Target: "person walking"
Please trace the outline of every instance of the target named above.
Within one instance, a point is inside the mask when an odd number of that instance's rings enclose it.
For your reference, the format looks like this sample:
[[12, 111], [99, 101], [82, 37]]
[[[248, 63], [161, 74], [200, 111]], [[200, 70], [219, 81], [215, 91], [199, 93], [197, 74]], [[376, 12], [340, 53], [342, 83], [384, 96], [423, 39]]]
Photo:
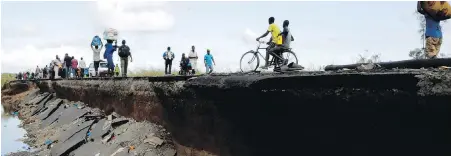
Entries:
[[98, 45], [92, 46], [91, 44], [91, 48], [93, 51], [93, 60], [95, 72], [95, 75], [93, 76], [97, 77], [99, 74], [98, 75], [98, 70], [100, 62], [100, 52], [103, 47], [102, 43], [101, 45], [100, 43], [100, 48]]
[[78, 74], [77, 75], [78, 71], [78, 60], [76, 60], [74, 56], [72, 56], [71, 65], [71, 78], [76, 78]]
[[204, 63], [206, 67], [206, 74], [211, 74], [213, 71], [213, 65], [215, 65], [215, 62], [213, 57], [210, 52], [210, 49], [207, 49], [207, 53], [204, 57]]
[[22, 80], [22, 72], [19, 72], [17, 76], [18, 81], [19, 80]]
[[188, 55], [191, 65], [192, 69], [192, 73], [194, 74], [197, 68], [197, 64], [198, 58], [197, 51], [196, 53], [195, 48], [194, 44], [191, 48], [191, 50]]
[[114, 77], [114, 65], [115, 67], [113, 60], [113, 55], [114, 51], [116, 51], [117, 44], [115, 45], [113, 45], [114, 40], [107, 40], [107, 44], [105, 46], [106, 50], [105, 48], [104, 58], [107, 59], [108, 67], [108, 75], [112, 77], [113, 75]]
[[59, 69], [62, 68], [62, 63], [58, 55], [56, 55], [56, 59], [52, 61], [53, 68], [53, 72], [52, 77], [54, 79], [60, 78]]
[[40, 77], [41, 70], [38, 65], [35, 70], [35, 78], [37, 79], [41, 78]]
[[128, 63], [129, 58], [130, 58], [130, 62], [132, 62], [132, 56], [130, 52], [130, 48], [126, 45], [126, 41], [124, 40], [122, 40], [122, 44], [119, 48], [119, 50], [118, 54], [120, 58], [121, 66], [122, 77], [127, 77], [127, 73]]
[[68, 53], [66, 53], [64, 58], [65, 72], [64, 71], [65, 75], [64, 74], [65, 78], [69, 78], [70, 77], [72, 62], [72, 57], [69, 56]]
[[86, 69], [86, 64], [84, 60], [83, 61], [83, 57], [82, 56], [79, 62], [79, 66], [80, 70], [81, 75], [80, 73], [81, 78], [83, 78], [85, 74], [84, 73], [85, 67]]
[[417, 12], [423, 15], [424, 15], [426, 25], [424, 33], [426, 45], [425, 48], [425, 54], [426, 58], [431, 59], [435, 59], [440, 51], [441, 46], [443, 39], [442, 29], [441, 28], [440, 23], [443, 17], [439, 16], [435, 18], [429, 15], [421, 6], [422, 1], [418, 1], [417, 4]]
[[118, 65], [117, 63], [114, 69], [114, 73], [116, 77], [118, 77], [120, 72], [120, 70]]
[[43, 69], [43, 77], [44, 79], [48, 79], [48, 65], [46, 65]]
[[164, 51], [163, 57], [165, 61], [165, 73], [166, 75], [170, 75], [171, 74], [172, 62], [175, 56], [173, 52], [172, 52], [170, 47], [167, 47], [167, 51], [165, 53]]

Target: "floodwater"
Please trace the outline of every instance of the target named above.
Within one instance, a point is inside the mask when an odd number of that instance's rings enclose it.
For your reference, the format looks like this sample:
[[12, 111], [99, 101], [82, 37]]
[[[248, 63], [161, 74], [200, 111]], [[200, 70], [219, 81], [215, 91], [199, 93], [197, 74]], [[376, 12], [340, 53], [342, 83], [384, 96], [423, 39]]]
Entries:
[[27, 132], [23, 129], [18, 127], [21, 122], [18, 117], [14, 116], [10, 114], [4, 114], [7, 112], [4, 112], [3, 107], [0, 107], [1, 109], [1, 154], [2, 156], [6, 154], [11, 152], [24, 151], [28, 148], [28, 145], [19, 140], [23, 138], [26, 133]]

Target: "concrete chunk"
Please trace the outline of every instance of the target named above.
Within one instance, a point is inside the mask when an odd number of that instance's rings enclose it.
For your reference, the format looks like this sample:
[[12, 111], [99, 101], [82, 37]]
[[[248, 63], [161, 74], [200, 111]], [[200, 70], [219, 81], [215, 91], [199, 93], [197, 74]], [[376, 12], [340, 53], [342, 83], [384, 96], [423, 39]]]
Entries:
[[71, 138], [76, 133], [78, 133], [82, 131], [86, 131], [84, 133], [85, 137], [87, 133], [89, 129], [89, 128], [93, 123], [94, 121], [92, 120], [81, 123], [78, 127], [78, 125], [73, 125], [72, 128], [69, 129], [65, 131], [61, 132], [60, 137], [58, 139], [60, 143], [65, 141]]
[[102, 136], [106, 134], [111, 127], [111, 121], [107, 121], [106, 119], [101, 119], [95, 126], [92, 131], [91, 134], [90, 138], [93, 138], [95, 140], [99, 139], [100, 140]]
[[40, 128], [43, 128], [48, 126], [57, 121], [59, 117], [63, 115], [63, 111], [65, 110], [63, 106], [58, 107], [51, 115], [50, 115], [44, 120], [42, 122], [40, 126]]
[[64, 110], [62, 114], [59, 118], [55, 124], [55, 126], [59, 126], [71, 123], [72, 122], [82, 116], [88, 112], [86, 109], [79, 109], [75, 107], [71, 106], [70, 106]]
[[52, 99], [53, 98], [53, 94], [48, 94], [47, 96], [38, 103], [36, 108], [32, 115], [32, 116], [36, 115], [42, 111], [45, 107], [46, 103]]
[[62, 100], [61, 99], [57, 99], [53, 101], [46, 105], [47, 109], [39, 115], [39, 117], [41, 120], [45, 120], [46, 119], [55, 112], [56, 112], [57, 109], [61, 106], [62, 102]]

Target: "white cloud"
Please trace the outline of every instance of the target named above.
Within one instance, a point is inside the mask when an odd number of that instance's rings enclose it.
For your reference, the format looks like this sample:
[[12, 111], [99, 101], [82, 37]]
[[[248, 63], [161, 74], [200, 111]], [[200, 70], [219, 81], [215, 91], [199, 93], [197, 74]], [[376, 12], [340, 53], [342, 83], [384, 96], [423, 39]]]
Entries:
[[12, 38], [21, 37], [19, 38], [27, 37], [31, 37], [38, 36], [39, 34], [39, 30], [38, 26], [30, 24], [26, 24], [21, 26], [15, 27], [7, 27], [2, 29], [7, 30], [9, 31], [3, 31], [2, 37], [8, 38]]
[[99, 15], [99, 19], [104, 27], [111, 27], [119, 30], [120, 31], [164, 31], [168, 30], [172, 28], [174, 24], [174, 16], [169, 13], [165, 11], [163, 7], [166, 3], [162, 2], [154, 2], [129, 0], [125, 1], [119, 0], [97, 0], [97, 7]]
[[51, 60], [55, 59], [55, 56], [58, 55], [62, 58], [66, 52], [71, 56], [73, 56], [78, 59], [83, 56], [89, 56], [91, 59], [91, 52], [87, 49], [70, 46], [64, 46], [49, 48], [38, 48], [33, 45], [27, 45], [23, 48], [9, 50], [1, 49], [1, 56], [2, 72], [15, 72], [27, 70], [34, 70], [38, 64], [39, 67], [44, 67], [49, 64]]
[[[260, 36], [260, 34], [258, 34], [254, 31], [248, 28], [246, 28], [242, 35], [243, 39], [246, 44], [253, 44], [257, 43], [256, 40], [256, 38]], [[269, 39], [271, 36], [269, 33], [268, 35], [260, 40], [265, 41], [269, 41]]]
[[243, 34], [243, 38], [244, 42], [249, 44], [250, 43], [255, 43], [256, 39], [258, 36], [255, 32], [248, 28], [246, 28]]

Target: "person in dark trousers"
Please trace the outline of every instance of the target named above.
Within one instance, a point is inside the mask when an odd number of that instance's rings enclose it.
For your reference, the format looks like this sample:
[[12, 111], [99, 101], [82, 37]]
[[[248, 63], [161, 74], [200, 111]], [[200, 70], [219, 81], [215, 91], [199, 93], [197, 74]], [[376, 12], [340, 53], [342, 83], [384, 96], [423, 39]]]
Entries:
[[164, 52], [163, 57], [165, 61], [165, 74], [168, 75], [168, 74], [170, 75], [171, 74], [172, 62], [175, 56], [173, 52], [172, 52], [170, 47], [168, 47], [166, 52]]
[[127, 76], [128, 60], [130, 57], [130, 62], [132, 62], [132, 56], [130, 52], [130, 48], [126, 45], [125, 46], [126, 42], [125, 40], [122, 40], [122, 44], [119, 48], [119, 50], [118, 55], [120, 56], [121, 66], [122, 77], [126, 77]]
[[260, 67], [263, 69], [268, 69], [269, 65], [268, 62], [270, 54], [270, 50], [271, 51], [277, 46], [282, 44], [278, 37], [279, 37], [280, 31], [279, 27], [274, 23], [275, 19], [274, 17], [270, 17], [268, 20], [269, 24], [269, 26], [266, 32], [261, 36], [256, 39], [258, 41], [262, 38], [267, 36], [267, 35], [271, 33], [271, 42], [268, 42], [268, 46], [266, 51], [265, 62], [263, 66]]
[[23, 77], [22, 72], [19, 72], [18, 76], [17, 77], [18, 80], [22, 80]]
[[66, 68], [65, 69], [65, 73], [64, 71], [65, 75], [64, 74], [65, 78], [69, 78], [71, 71], [72, 61], [72, 57], [69, 56], [68, 53], [66, 53], [64, 59], [64, 63]]
[[48, 79], [48, 67], [47, 64], [43, 70], [43, 79]]

